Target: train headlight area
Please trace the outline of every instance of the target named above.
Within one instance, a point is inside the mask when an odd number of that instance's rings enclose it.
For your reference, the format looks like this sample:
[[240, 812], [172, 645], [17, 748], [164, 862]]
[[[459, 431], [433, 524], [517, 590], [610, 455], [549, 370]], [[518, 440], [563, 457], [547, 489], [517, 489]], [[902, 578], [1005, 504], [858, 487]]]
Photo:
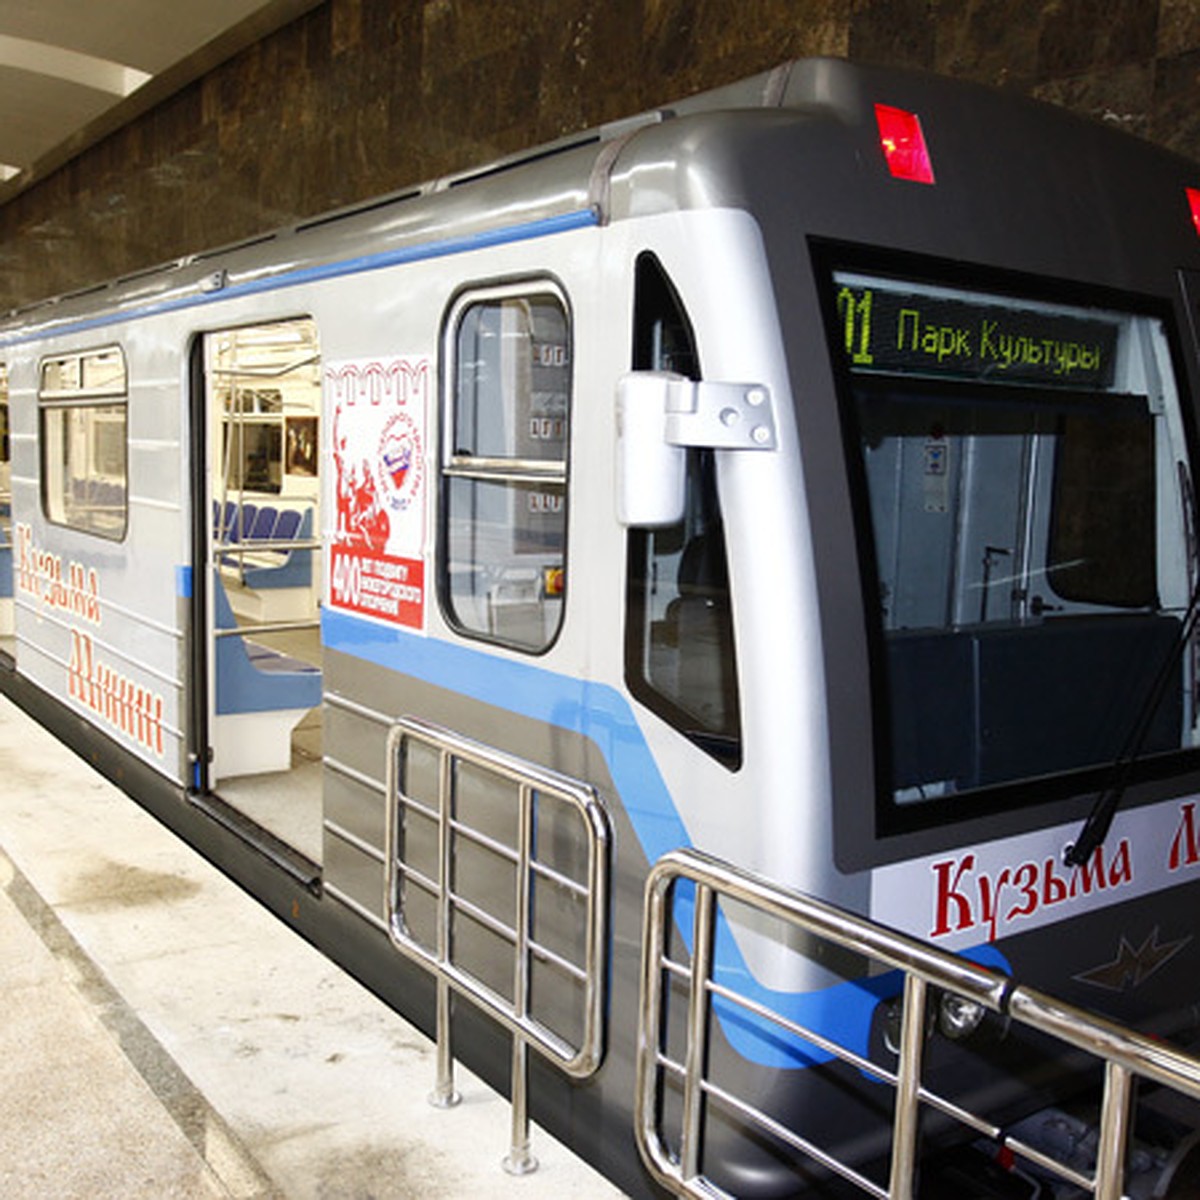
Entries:
[[979, 1026], [984, 1018], [986, 1011], [982, 1005], [952, 993], [946, 993], [942, 998], [938, 1008], [938, 1028], [943, 1035], [955, 1041], [969, 1037]]
[[[987, 1009], [977, 1002], [951, 992], [944, 992], [929, 1014], [927, 1033], [937, 1032], [952, 1041], [962, 1041], [974, 1035], [987, 1015]], [[889, 1000], [882, 1004], [882, 1019], [877, 1023], [881, 1026], [884, 1045], [891, 1055], [900, 1053], [900, 1035], [902, 1023], [902, 1004], [897, 1000]]]

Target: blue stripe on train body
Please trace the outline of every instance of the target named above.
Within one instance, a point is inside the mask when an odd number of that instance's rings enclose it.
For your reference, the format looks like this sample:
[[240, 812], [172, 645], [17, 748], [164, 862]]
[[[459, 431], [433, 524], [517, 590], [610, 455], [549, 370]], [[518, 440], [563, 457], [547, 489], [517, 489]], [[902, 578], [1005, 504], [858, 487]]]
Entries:
[[[652, 864], [669, 850], [690, 846], [689, 836], [626, 699], [612, 687], [546, 670], [531, 664], [498, 658], [473, 649], [372, 624], [325, 608], [322, 615], [323, 641], [328, 648], [590, 739], [602, 751], [615, 787], [648, 862]], [[757, 982], [748, 967], [726, 918], [718, 911], [714, 950], [714, 979], [741, 994], [865, 1057], [873, 1012], [881, 1000], [898, 994], [902, 986], [899, 971], [840, 984], [809, 993], [780, 992]], [[775, 1025], [717, 999], [714, 1008], [730, 1045], [746, 1059], [767, 1068], [802, 1067], [828, 1061], [831, 1056], [789, 1036]], [[690, 888], [680, 886], [676, 901], [676, 925], [690, 953], [692, 932]], [[1008, 972], [1009, 966], [1000, 951], [985, 945], [965, 955], [983, 965]]]

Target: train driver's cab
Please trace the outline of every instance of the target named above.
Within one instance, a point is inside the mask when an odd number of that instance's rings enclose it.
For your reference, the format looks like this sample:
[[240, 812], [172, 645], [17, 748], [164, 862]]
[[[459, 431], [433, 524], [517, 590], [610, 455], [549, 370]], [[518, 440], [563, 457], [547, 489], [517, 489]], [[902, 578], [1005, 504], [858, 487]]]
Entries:
[[857, 497], [867, 602], [876, 637], [872, 674], [886, 729], [880, 749], [887, 824], [903, 829], [909, 813], [941, 800], [969, 812], [963, 793], [1023, 785], [1111, 764], [1125, 755], [1154, 755], [1194, 743], [1194, 662], [1178, 645], [1196, 584], [1191, 482], [1179, 401], [1164, 323], [1157, 316], [839, 270], [831, 280], [844, 375], [851, 478]]

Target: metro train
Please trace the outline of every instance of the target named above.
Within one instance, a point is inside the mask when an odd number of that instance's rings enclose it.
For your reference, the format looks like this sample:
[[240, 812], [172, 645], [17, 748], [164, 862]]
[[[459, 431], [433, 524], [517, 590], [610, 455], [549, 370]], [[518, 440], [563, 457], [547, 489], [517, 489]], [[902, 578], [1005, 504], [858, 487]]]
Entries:
[[[977, 961], [1131, 1028], [1189, 1047], [1197, 1039], [1200, 875], [1200, 561], [1193, 477], [1200, 364], [1200, 167], [1117, 131], [1014, 95], [933, 77], [822, 59], [805, 61], [463, 174], [11, 313], [0, 324], [6, 547], [0, 566], [0, 685], [323, 950], [427, 1030], [445, 1020], [458, 1058], [507, 1088], [511, 1038], [531, 1047], [529, 1112], [632, 1195], [658, 1193], [633, 1144], [644, 884], [666, 852], [689, 847]], [[887, 1115], [871, 1081], [713, 1003], [711, 1062], [771, 1112], [866, 1165], [886, 1152]], [[888, 979], [724, 907], [715, 936], [718, 978], [886, 1058], [897, 1001]], [[1076, 1063], [1033, 1072], [1013, 1031], [948, 1004], [929, 1035], [936, 1072], [951, 1094], [984, 1098], [1004, 1123], [1075, 1096]], [[704, 1151], [713, 1185], [735, 1195], [834, 1194], [840, 1185], [712, 1103]], [[961, 1148], [930, 1122], [926, 1195]], [[1035, 1195], [1016, 1175], [974, 1195]]]

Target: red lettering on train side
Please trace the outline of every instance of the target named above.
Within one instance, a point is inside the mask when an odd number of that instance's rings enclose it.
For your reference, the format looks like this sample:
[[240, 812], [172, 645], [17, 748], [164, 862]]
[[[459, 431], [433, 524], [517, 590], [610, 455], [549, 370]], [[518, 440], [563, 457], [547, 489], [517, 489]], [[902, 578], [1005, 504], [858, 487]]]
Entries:
[[1049, 857], [1044, 860], [1042, 868], [1042, 906], [1048, 907], [1061, 903], [1070, 898], [1069, 884], [1058, 876], [1058, 863], [1056, 859]]
[[[973, 870], [975, 861], [974, 854], [967, 854], [957, 865], [957, 869], [952, 882], [949, 875], [956, 865], [953, 859], [934, 864], [933, 869], [937, 879], [937, 900], [935, 905], [936, 919], [930, 937], [941, 937], [953, 931], [960, 931], [971, 928], [975, 923], [970, 898], [960, 888], [960, 882], [964, 873]], [[953, 904], [956, 919], [951, 923], [949, 908]]]
[[[934, 878], [933, 923], [929, 936], [934, 939], [978, 929], [991, 942], [1009, 925], [1034, 916], [1044, 909], [1134, 884], [1132, 850], [1128, 839], [1121, 839], [1110, 858], [1106, 858], [1104, 847], [1098, 847], [1089, 861], [1064, 878], [1054, 857], [988, 871], [977, 871], [977, 856], [971, 851], [956, 859], [947, 859], [931, 864]], [[1200, 861], [1200, 850], [1193, 841], [1192, 848]]]
[[119, 673], [106, 664], [96, 661], [93, 640], [89, 634], [72, 629], [67, 694], [79, 702], [106, 724], [133, 739], [140, 745], [160, 757], [164, 754], [163, 720], [164, 706], [162, 697]]
[[38, 601], [43, 607], [68, 613], [93, 625], [101, 625], [101, 615], [98, 574], [95, 569], [73, 560], [64, 565], [61, 555], [34, 546], [31, 526], [17, 522], [14, 526], [15, 566], [15, 586], [18, 591]]
[[1171, 843], [1168, 860], [1168, 870], [1174, 872], [1183, 867], [1193, 866], [1200, 862], [1200, 843], [1198, 843], [1194, 801], [1190, 801], [1181, 807], [1180, 821]]

